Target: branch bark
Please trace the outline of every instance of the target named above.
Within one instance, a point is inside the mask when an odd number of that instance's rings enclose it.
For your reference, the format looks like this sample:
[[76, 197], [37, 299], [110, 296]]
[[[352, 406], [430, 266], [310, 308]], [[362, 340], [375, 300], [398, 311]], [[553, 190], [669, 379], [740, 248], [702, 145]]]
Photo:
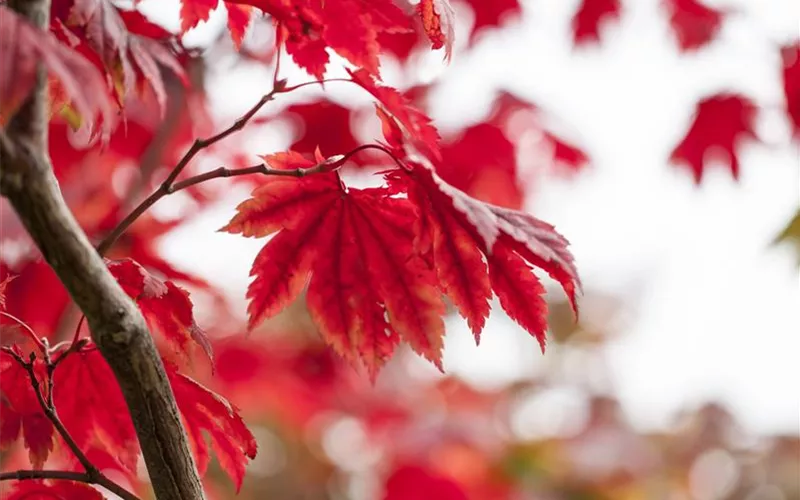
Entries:
[[[0, 135], [5, 135], [0, 142], [0, 193], [7, 197], [46, 260], [52, 267], [86, 317], [95, 342], [114, 373], [121, 388], [137, 433], [155, 495], [160, 500], [203, 499], [203, 491], [173, 394], [157, 351], [140, 312], [119, 286], [71, 214], [61, 194], [47, 154], [47, 108], [46, 75], [40, 67], [36, 87]], [[41, 29], [48, 30], [50, 0], [11, 0], [8, 5]]]

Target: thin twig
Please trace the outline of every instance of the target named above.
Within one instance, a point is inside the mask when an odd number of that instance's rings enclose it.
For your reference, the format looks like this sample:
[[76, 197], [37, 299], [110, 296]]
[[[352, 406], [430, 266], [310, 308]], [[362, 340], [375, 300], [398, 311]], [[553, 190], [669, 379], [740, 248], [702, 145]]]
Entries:
[[108, 490], [124, 500], [141, 500], [136, 496], [103, 476], [99, 477], [93, 477], [89, 473], [55, 470], [18, 470], [10, 472], [0, 472], [0, 481], [13, 480], [44, 479], [65, 480], [90, 484], [95, 484]]
[[289, 92], [305, 87], [315, 85], [323, 85], [330, 82], [346, 82], [355, 83], [353, 80], [344, 78], [332, 78], [330, 79], [316, 80], [304, 82], [299, 84], [287, 87], [282, 92]]
[[241, 130], [260, 109], [273, 99], [275, 95], [284, 91], [283, 86], [277, 86], [263, 96], [243, 115], [239, 118], [228, 128], [206, 139], [197, 139], [172, 170], [168, 176], [156, 190], [129, 213], [97, 246], [97, 251], [100, 255], [104, 255], [122, 234], [126, 231], [128, 227], [156, 202], [164, 196], [175, 191], [173, 184], [184, 169], [199, 152], [222, 140], [237, 131]]
[[102, 256], [121, 234], [147, 210], [162, 198], [168, 195], [212, 179], [233, 177], [256, 174], [289, 177], [302, 177], [313, 174], [335, 170], [341, 166], [346, 160], [361, 151], [369, 149], [379, 150], [391, 157], [400, 168], [406, 169], [389, 149], [378, 144], [364, 144], [343, 155], [331, 158], [327, 161], [305, 169], [298, 168], [289, 170], [269, 168], [263, 164], [256, 165], [239, 169], [232, 169], [221, 167], [186, 179], [171, 185], [170, 189], [165, 189], [163, 184], [122, 220], [110, 235], [96, 248]]

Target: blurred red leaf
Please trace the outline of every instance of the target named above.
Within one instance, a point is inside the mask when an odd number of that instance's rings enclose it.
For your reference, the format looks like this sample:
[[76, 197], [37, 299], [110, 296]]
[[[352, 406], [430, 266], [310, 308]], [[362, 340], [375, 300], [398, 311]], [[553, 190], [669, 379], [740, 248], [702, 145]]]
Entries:
[[793, 131], [793, 136], [796, 140], [800, 140], [800, 40], [792, 45], [785, 46], [781, 49], [782, 63], [783, 88], [786, 105], [786, 112], [790, 120]]
[[12, 490], [8, 495], [3, 497], [6, 500], [38, 500], [42, 499], [51, 500], [104, 500], [105, 497], [97, 490], [88, 485], [71, 481], [58, 480], [51, 482], [31, 480], [15, 482]]
[[678, 165], [684, 165], [690, 169], [697, 184], [701, 182], [707, 163], [715, 159], [728, 163], [733, 179], [739, 179], [739, 163], [736, 147], [743, 140], [759, 140], [753, 128], [758, 109], [751, 100], [741, 95], [721, 93], [702, 99], [697, 105], [692, 123], [685, 136], [671, 153], [670, 161]]
[[572, 26], [574, 45], [582, 45], [591, 42], [598, 42], [600, 37], [600, 31], [603, 24], [611, 20], [618, 20], [621, 14], [621, 6], [619, 0], [582, 0], [580, 5], [572, 20]]
[[[295, 136], [295, 140], [289, 148], [293, 151], [310, 156], [318, 147], [324, 155], [342, 154], [354, 149], [360, 144], [353, 134], [351, 123], [353, 118], [353, 113], [351, 109], [325, 99], [322, 99], [308, 103], [290, 105], [283, 111], [282, 116], [298, 119], [302, 122], [300, 126], [301, 132]], [[363, 165], [365, 161], [363, 155], [357, 155], [351, 160], [357, 164]]]
[[479, 34], [488, 28], [499, 27], [512, 18], [518, 18], [521, 14], [521, 6], [518, 0], [495, 0], [491, 1], [479, 0], [460, 0], [466, 3], [472, 8], [475, 18], [469, 39], [470, 43], [473, 43]]
[[16, 274], [15, 280], [7, 282], [6, 308], [7, 312], [21, 319], [33, 330], [37, 332], [52, 332], [56, 330], [62, 314], [70, 300], [67, 292], [51, 268], [42, 260], [24, 262], [14, 267], [9, 268], [4, 264], [0, 264], [0, 268]]
[[576, 172], [588, 165], [589, 159], [585, 152], [584, 152], [576, 146], [567, 142], [548, 131], [542, 131], [543, 137], [543, 141], [548, 144], [552, 150], [553, 158], [556, 164], [566, 167], [570, 172]]
[[13, 115], [25, 99], [35, 83], [37, 63], [42, 63], [59, 82], [60, 88], [69, 98], [83, 122], [90, 125], [99, 117], [102, 122], [104, 136], [110, 133], [113, 117], [112, 106], [103, 79], [92, 64], [71, 48], [61, 43], [50, 34], [35, 27], [19, 17], [4, 5], [0, 5], [0, 96], [0, 125], [5, 124]]
[[721, 10], [711, 8], [696, 0], [663, 0], [667, 10], [669, 22], [677, 38], [679, 48], [683, 51], [695, 50], [704, 46], [716, 37], [721, 27], [725, 12]]
[[523, 193], [517, 178], [517, 167], [515, 145], [509, 140], [501, 129], [489, 123], [480, 123], [466, 129], [454, 140], [442, 145], [442, 161], [436, 164], [437, 173], [450, 184], [462, 190], [471, 196], [485, 202], [516, 209], [521, 207], [523, 200]]
[[[4, 349], [0, 354], [0, 413], [2, 417], [0, 424], [0, 449], [6, 449], [22, 435], [24, 447], [28, 449], [30, 462], [35, 469], [40, 469], [53, 449], [54, 427], [43, 411], [33, 388], [28, 372]], [[46, 378], [44, 363], [38, 359], [33, 366], [41, 385]]]
[[411, 464], [397, 466], [387, 478], [383, 500], [467, 500], [468, 496], [456, 482], [429, 469]]
[[[185, 80], [183, 68], [174, 55], [166, 46], [162, 45], [163, 30], [159, 30], [139, 14], [122, 15], [120, 10], [108, 0], [76, 0], [67, 19], [62, 20], [72, 33], [85, 42], [96, 52], [121, 101], [129, 94], [143, 88], [145, 84], [151, 88], [161, 108], [165, 108], [166, 92], [159, 65], [166, 67]], [[134, 34], [129, 31], [126, 22], [132, 23], [139, 31], [150, 35], [157, 34], [160, 39], [156, 40]]]

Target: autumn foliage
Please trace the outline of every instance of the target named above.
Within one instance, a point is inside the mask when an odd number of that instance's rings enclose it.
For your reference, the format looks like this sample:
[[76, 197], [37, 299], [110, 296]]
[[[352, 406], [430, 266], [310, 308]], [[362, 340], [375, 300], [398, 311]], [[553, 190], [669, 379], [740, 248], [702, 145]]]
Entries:
[[[473, 441], [460, 419], [482, 405], [509, 404], [515, 394], [476, 391], [451, 378], [413, 395], [393, 378], [381, 385], [382, 369], [404, 345], [445, 373], [442, 359], [446, 317], [458, 313], [479, 343], [494, 300], [545, 353], [553, 315], [546, 299], [545, 277], [560, 286], [576, 321], [582, 286], [567, 238], [552, 225], [522, 210], [528, 187], [520, 175], [521, 135], [536, 134], [538, 151], [556, 171], [576, 176], [592, 163], [583, 147], [548, 127], [549, 112], [507, 91], [497, 92], [484, 119], [445, 135], [428, 115], [430, 84], [402, 90], [384, 78], [386, 59], [412, 66], [415, 54], [438, 50], [444, 64], [480, 43], [480, 36], [513, 22], [524, 12], [517, 0], [422, 0], [411, 4], [404, 0], [181, 0], [179, 32], [171, 32], [144, 15], [139, 2], [124, 5], [108, 0], [53, 0], [49, 31], [39, 30], [0, 0], [0, 133], [10, 123], [35, 84], [39, 64], [46, 68], [50, 103], [49, 152], [65, 200], [122, 289], [139, 308], [158, 347], [208, 498], [225, 498], [228, 490], [218, 471], [239, 491], [258, 462], [267, 427], [279, 429], [307, 481], [288, 481], [286, 488], [320, 495], [333, 467], [301, 444], [304, 429], [330, 413], [359, 419], [362, 437], [385, 453], [379, 488], [386, 499], [516, 498], [522, 475], [569, 455], [580, 440], [523, 445], [507, 443], [492, 451]], [[142, 498], [150, 494], [141, 470], [139, 443], [123, 395], [76, 307], [3, 200], [0, 257], [0, 444], [4, 474], [3, 498], [105, 498], [106, 490]], [[180, 269], [164, 258], [158, 241], [224, 197], [225, 183], [253, 188], [223, 227], [208, 228], [264, 241], [251, 267], [244, 326], [236, 317], [240, 310], [203, 279]], [[740, 176], [739, 148], [760, 139], [755, 127], [760, 108], [747, 94], [718, 92], [698, 102], [668, 160], [699, 185], [713, 160], [721, 159], [734, 179]], [[270, 70], [262, 98], [233, 123], [215, 124], [202, 77], [213, 56], [185, 47], [181, 38], [220, 9], [225, 9], [227, 35], [212, 42], [238, 60]], [[664, 0], [660, 6], [679, 52], [699, 51], [713, 42], [731, 12], [693, 0]], [[627, 14], [625, 0], [581, 0], [570, 24], [576, 48], [601, 42]], [[781, 81], [794, 139], [800, 138], [800, 45], [775, 48], [782, 61]], [[287, 122], [301, 123], [285, 151], [244, 150], [236, 133], [251, 126]], [[332, 85], [349, 85], [373, 105], [349, 107], [320, 95], [284, 106], [266, 119], [259, 112], [287, 96]], [[577, 489], [621, 492], [637, 473], [620, 464], [611, 474], [574, 483]], [[424, 434], [417, 405], [434, 404], [457, 425]], [[149, 207], [178, 192], [185, 207], [168, 220], [155, 215]], [[592, 402], [592, 418], [606, 418], [614, 402], [600, 398]], [[549, 486], [557, 490], [581, 474], [566, 467]], [[306, 72], [306, 80], [292, 81], [282, 73], [290, 64]], [[459, 26], [460, 11], [474, 15], [471, 32]], [[274, 326], [287, 315], [306, 328]], [[352, 125], [358, 120], [371, 124], [369, 139]], [[660, 458], [678, 464], [677, 452], [667, 449]], [[612, 419], [617, 432], [632, 432], [619, 420]], [[283, 335], [262, 336], [261, 329], [282, 330]], [[278, 499], [292, 491], [270, 490]], [[428, 447], [439, 459], [423, 458]]]

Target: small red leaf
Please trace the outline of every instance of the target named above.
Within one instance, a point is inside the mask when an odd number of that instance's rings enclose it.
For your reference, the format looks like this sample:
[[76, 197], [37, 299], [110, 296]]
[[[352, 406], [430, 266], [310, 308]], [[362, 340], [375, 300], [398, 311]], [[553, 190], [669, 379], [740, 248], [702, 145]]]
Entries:
[[396, 468], [389, 477], [386, 482], [383, 500], [467, 500], [468, 496], [456, 482], [432, 470], [415, 465], [404, 465]]
[[472, 8], [475, 17], [474, 22], [469, 39], [470, 43], [474, 42], [479, 34], [488, 28], [495, 27], [500, 27], [510, 20], [521, 15], [521, 6], [518, 0], [494, 0], [490, 1], [480, 0], [462, 0]]
[[703, 99], [697, 104], [693, 121], [685, 136], [671, 153], [670, 161], [677, 165], [684, 165], [690, 169], [697, 184], [701, 182], [708, 161], [717, 160], [728, 163], [733, 179], [739, 178], [739, 162], [736, 148], [740, 142], [747, 139], [757, 142], [758, 138], [754, 130], [754, 122], [759, 108], [749, 99], [741, 95], [722, 93]]
[[169, 281], [164, 282], [154, 277], [132, 259], [124, 259], [119, 261], [109, 261], [108, 267], [127, 294], [135, 300], [147, 322], [152, 334], [158, 334], [172, 351], [182, 356], [188, 355], [190, 350], [189, 340], [196, 342], [211, 360], [212, 356], [210, 344], [205, 334], [194, 321], [191, 301], [187, 292]]
[[417, 7], [418, 13], [422, 20], [423, 26], [428, 37], [431, 41], [433, 49], [445, 48], [445, 60], [450, 60], [452, 55], [452, 50], [455, 34], [455, 13], [448, 0], [421, 0]]
[[696, 0], [663, 0], [668, 13], [669, 22], [676, 36], [680, 50], [685, 51], [696, 50], [707, 44], [716, 37], [721, 27], [725, 12], [721, 10], [711, 8]]
[[[124, 14], [108, 0], [76, 0], [65, 23], [72, 36], [84, 41], [96, 54], [102, 62], [101, 68], [105, 71], [113, 84], [121, 103], [131, 93], [150, 86], [162, 111], [166, 106], [166, 94], [163, 81], [158, 66], [160, 64], [174, 72], [182, 81], [186, 81], [182, 67], [170, 50], [163, 44], [163, 30], [159, 31], [159, 41], [131, 33], [126, 23], [131, 22], [136, 29], [142, 29], [146, 21], [139, 15]], [[143, 29], [148, 35], [156, 32], [155, 27], [150, 26]]]
[[166, 363], [167, 373], [180, 411], [194, 450], [198, 468], [203, 474], [207, 467], [210, 458], [203, 433], [207, 433], [210, 439], [211, 445], [223, 470], [233, 481], [238, 492], [241, 486], [248, 460], [255, 458], [257, 451], [257, 443], [234, 407], [222, 397], [204, 387], [190, 378], [176, 371], [173, 365]]
[[795, 140], [800, 140], [800, 42], [796, 42], [792, 45], [785, 46], [781, 49], [782, 63], [783, 88], [786, 107], [786, 112], [790, 120]]
[[61, 89], [67, 96], [84, 123], [89, 126], [99, 117], [103, 127], [102, 132], [106, 137], [110, 132], [114, 116], [111, 101], [102, 77], [91, 63], [78, 53], [56, 39], [51, 34], [38, 29], [19, 17], [6, 6], [0, 4], [0, 91], [0, 125], [4, 124], [10, 119], [27, 96], [35, 83], [37, 63], [43, 63], [52, 76], [59, 81]]
[[54, 383], [54, 402], [60, 418], [79, 447], [86, 452], [95, 449], [105, 451], [120, 465], [132, 472], [136, 471], [139, 448], [137, 437], [131, 420], [128, 414], [128, 408], [114, 375], [96, 347], [88, 345], [75, 352], [70, 353], [59, 364], [53, 375]]
[[[21, 432], [24, 445], [28, 449], [31, 465], [36, 469], [40, 469], [53, 449], [54, 426], [43, 412], [31, 382], [28, 372], [8, 352], [0, 351], [0, 412], [3, 422], [0, 426], [0, 449], [4, 449], [17, 440]], [[45, 387], [44, 362], [37, 360], [34, 366], [41, 385]]]
[[184, 33], [195, 27], [201, 22], [207, 21], [212, 11], [218, 7], [220, 0], [181, 0], [180, 16], [181, 22], [181, 32]]
[[600, 31], [603, 24], [610, 20], [618, 20], [621, 14], [621, 6], [619, 0], [582, 0], [577, 12], [574, 16], [572, 22], [573, 37], [575, 45], [581, 45], [592, 42], [598, 42], [600, 37]]
[[[351, 109], [325, 99], [312, 102], [292, 105], [287, 107], [281, 115], [294, 121], [301, 121], [297, 124], [298, 134], [294, 136], [294, 140], [289, 149], [310, 156], [317, 147], [325, 154], [341, 154], [352, 150], [361, 145], [354, 135], [351, 125], [354, 114]], [[366, 155], [356, 155], [351, 161], [360, 165], [364, 164]]]
[[248, 5], [242, 5], [230, 2], [225, 2], [227, 13], [227, 25], [234, 45], [237, 50], [240, 49], [252, 17], [252, 7]]

